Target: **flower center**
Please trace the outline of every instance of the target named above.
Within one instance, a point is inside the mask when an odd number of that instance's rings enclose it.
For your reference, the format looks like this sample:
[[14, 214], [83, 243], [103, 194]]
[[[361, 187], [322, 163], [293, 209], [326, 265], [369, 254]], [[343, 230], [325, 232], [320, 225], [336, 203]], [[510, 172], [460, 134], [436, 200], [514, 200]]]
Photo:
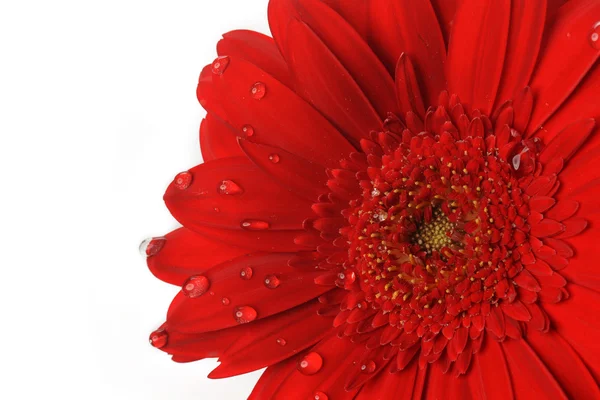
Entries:
[[440, 209], [434, 209], [431, 221], [422, 223], [413, 237], [412, 242], [418, 245], [429, 255], [435, 251], [439, 251], [444, 247], [448, 247], [454, 244], [451, 238], [456, 226]]
[[459, 323], [462, 318], [470, 318], [489, 313], [489, 308], [503, 299], [513, 301], [518, 293], [511, 279], [523, 269], [518, 249], [525, 241], [527, 229], [526, 219], [529, 214], [528, 198], [519, 184], [533, 171], [538, 150], [536, 141], [522, 139], [519, 133], [506, 126], [496, 130], [488, 117], [480, 115], [465, 121], [465, 113], [454, 126], [444, 107], [440, 106], [434, 115], [442, 115], [447, 123], [435, 125], [435, 120], [416, 133], [407, 128], [396, 133], [388, 131], [380, 133], [381, 143], [360, 143], [367, 156], [365, 179], [360, 182], [362, 196], [349, 202], [350, 208], [345, 211], [350, 227], [343, 231], [349, 244], [349, 262], [344, 265], [344, 274], [355, 273], [364, 300], [373, 308], [391, 312], [390, 323], [402, 326], [409, 333], [419, 328], [420, 337], [429, 332], [437, 334], [443, 327]]

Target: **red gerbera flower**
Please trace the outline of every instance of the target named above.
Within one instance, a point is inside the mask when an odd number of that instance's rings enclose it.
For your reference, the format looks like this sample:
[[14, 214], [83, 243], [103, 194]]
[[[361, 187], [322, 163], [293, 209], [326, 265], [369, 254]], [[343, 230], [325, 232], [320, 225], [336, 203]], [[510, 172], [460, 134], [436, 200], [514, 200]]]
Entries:
[[165, 324], [150, 336], [151, 343], [182, 363], [217, 356], [221, 363], [209, 377], [220, 378], [268, 367], [249, 398], [254, 399], [422, 399], [600, 398], [600, 320], [596, 317], [600, 296], [600, 275], [594, 262], [599, 231], [600, 136], [595, 118], [600, 118], [600, 1], [596, 0], [431, 0], [271, 0], [268, 15], [274, 39], [250, 31], [228, 32], [218, 44], [219, 57], [202, 71], [197, 93], [201, 104], [208, 112], [199, 132], [204, 163], [176, 176], [165, 195], [166, 206], [184, 227], [143, 244], [150, 269], [160, 279], [183, 288], [171, 304]]

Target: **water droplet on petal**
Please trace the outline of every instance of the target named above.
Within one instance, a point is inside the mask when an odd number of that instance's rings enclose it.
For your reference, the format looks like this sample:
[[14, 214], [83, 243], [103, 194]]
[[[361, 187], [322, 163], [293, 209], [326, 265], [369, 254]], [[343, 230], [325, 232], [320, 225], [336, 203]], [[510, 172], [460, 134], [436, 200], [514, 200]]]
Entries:
[[371, 193], [372, 197], [376, 197], [380, 195], [381, 193], [378, 189], [374, 188]]
[[247, 280], [251, 279], [253, 275], [253, 271], [252, 268], [248, 267], [244, 267], [240, 272], [240, 274], [241, 278]]
[[254, 134], [254, 129], [252, 126], [248, 125], [244, 125], [242, 128], [242, 132], [248, 137], [252, 137]]
[[224, 297], [224, 299], [223, 297], [221, 301], [222, 303], [222, 304], [226, 306], [230, 304], [230, 300], [226, 297]]
[[514, 169], [517, 170], [520, 168], [522, 160], [522, 156], [529, 151], [529, 148], [528, 147], [524, 147], [519, 154], [515, 155], [512, 160], [512, 164]]
[[255, 309], [249, 306], [239, 306], [234, 311], [234, 316], [237, 322], [241, 324], [248, 323], [253, 321], [257, 318], [257, 313]]
[[257, 220], [245, 220], [241, 222], [241, 227], [248, 230], [265, 230], [269, 228], [270, 226], [268, 222]]
[[323, 363], [323, 359], [318, 353], [314, 352], [310, 352], [305, 356], [302, 359], [298, 364], [297, 368], [301, 372], [306, 375], [311, 375], [317, 373], [322, 367]]
[[139, 246], [139, 251], [142, 256], [146, 257], [150, 257], [156, 255], [163, 247], [167, 239], [163, 237], [158, 237], [156, 238], [148, 238], [142, 241]]
[[182, 292], [188, 297], [192, 298], [196, 298], [202, 295], [207, 292], [210, 286], [210, 281], [204, 276], [201, 275], [197, 276], [193, 276], [187, 279], [184, 283], [182, 287]]
[[227, 56], [221, 56], [216, 58], [212, 64], [212, 72], [217, 75], [221, 75], [224, 73], [228, 66], [230, 62], [230, 58]]
[[257, 82], [252, 86], [251, 90], [251, 94], [254, 99], [258, 100], [263, 99], [266, 93], [266, 86], [263, 82]]
[[521, 156], [519, 153], [512, 158], [512, 164], [514, 169], [517, 170], [519, 169], [521, 161]]
[[174, 184], [177, 189], [183, 190], [187, 189], [190, 185], [192, 181], [192, 175], [190, 172], [186, 171], [187, 172], [182, 172], [177, 175], [174, 180]]
[[281, 160], [280, 159], [279, 155], [275, 154], [271, 154], [269, 157], [269, 159], [271, 162], [276, 164], [277, 163]]
[[324, 392], [318, 391], [314, 393], [314, 400], [328, 400], [328, 397]]
[[376, 366], [375, 362], [371, 361], [369, 361], [367, 362], [361, 366], [361, 371], [364, 373], [372, 373], [375, 371], [376, 367]]
[[282, 338], [278, 338], [275, 342], [281, 346], [285, 346], [287, 344], [286, 340]]
[[386, 211], [379, 209], [381, 210], [377, 210], [374, 214], [375, 219], [381, 222], [385, 221], [388, 217], [388, 213]]
[[600, 51], [600, 21], [599, 21], [593, 26], [592, 31], [590, 34], [590, 43], [594, 49], [599, 49]]
[[219, 185], [217, 189], [218, 193], [225, 195], [239, 195], [239, 194], [243, 193], [243, 189], [238, 185], [234, 182], [230, 180], [223, 180]]
[[153, 332], [152, 332], [149, 338], [149, 341], [151, 345], [159, 349], [163, 347], [167, 344], [168, 338], [168, 333], [163, 329], [159, 329]]
[[265, 278], [264, 282], [265, 286], [271, 289], [274, 289], [280, 286], [280, 281], [278, 277], [274, 275], [269, 275]]
[[344, 287], [348, 285], [351, 285], [356, 280], [356, 276], [355, 272], [351, 271], [345, 271], [347, 272], [342, 272], [338, 274], [338, 278], [336, 281], [336, 285], [339, 287]]

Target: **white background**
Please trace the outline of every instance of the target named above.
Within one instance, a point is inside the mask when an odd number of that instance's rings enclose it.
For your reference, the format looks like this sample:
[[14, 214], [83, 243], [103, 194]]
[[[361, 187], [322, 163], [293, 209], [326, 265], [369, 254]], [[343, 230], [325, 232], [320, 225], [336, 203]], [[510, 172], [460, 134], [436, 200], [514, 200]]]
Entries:
[[216, 57], [215, 45], [223, 32], [244, 27], [267, 33], [267, 0], [161, 1], [144, 0], [62, 1], [5, 0], [0, 2], [0, 347], [0, 399], [245, 399], [260, 373], [214, 382], [205, 377], [216, 364], [214, 360], [179, 365], [148, 344], [148, 334], [162, 322], [168, 306], [177, 289], [157, 280], [148, 271], [136, 248], [143, 237], [163, 234], [177, 226], [162, 203], [163, 191], [176, 173], [200, 162], [198, 127], [203, 113], [194, 95], [200, 69]]

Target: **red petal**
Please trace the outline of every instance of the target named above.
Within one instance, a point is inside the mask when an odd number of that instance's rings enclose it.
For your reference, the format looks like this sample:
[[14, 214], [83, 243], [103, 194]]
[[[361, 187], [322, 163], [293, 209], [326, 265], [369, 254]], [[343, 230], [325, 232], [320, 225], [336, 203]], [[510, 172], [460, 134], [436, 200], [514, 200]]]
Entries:
[[448, 339], [443, 335], [439, 335], [436, 337], [433, 350], [436, 354], [441, 352], [445, 349], [448, 342]]
[[[600, 158], [600, 135], [597, 133], [600, 132], [600, 127], [597, 125], [587, 140], [573, 156], [561, 174], [561, 180], [566, 185], [561, 192], [571, 197], [571, 192], [578, 192], [584, 196], [581, 197], [587, 197], [583, 192], [587, 189], [594, 188], [594, 183], [600, 176], [600, 169], [596, 167]], [[586, 201], [584, 206], [593, 207], [592, 203], [600, 201], [596, 196]], [[581, 175], [581, 171], [587, 172]]]
[[579, 234], [587, 228], [588, 224], [587, 220], [580, 218], [571, 218], [562, 222], [564, 226], [564, 232], [560, 235], [556, 237], [560, 239], [569, 238]]
[[531, 272], [537, 276], [542, 275], [550, 275], [554, 272], [553, 271], [548, 264], [544, 261], [540, 260], [536, 260], [536, 262], [532, 264], [526, 266], [527, 270]]
[[418, 368], [417, 363], [412, 363], [409, 367], [405, 369], [400, 373], [391, 373], [392, 367], [378, 374], [378, 376], [368, 381], [362, 388], [355, 398], [357, 400], [367, 400], [384, 399], [388, 396], [393, 393], [394, 398], [401, 399], [413, 399], [414, 389], [418, 374]]
[[573, 246], [577, 251], [576, 256], [570, 259], [568, 267], [562, 270], [561, 273], [568, 281], [593, 290], [600, 293], [600, 274], [598, 274], [597, 261], [597, 241], [589, 238], [597, 237], [595, 230], [568, 240], [573, 244]]
[[194, 167], [189, 171], [192, 175], [191, 185], [185, 189], [178, 188], [175, 182], [170, 185], [164, 196], [166, 204], [173, 216], [185, 226], [194, 229], [197, 225], [238, 230], [242, 230], [249, 221], [260, 221], [267, 224], [267, 229], [280, 230], [302, 229], [302, 222], [312, 215], [311, 202], [297, 197], [274, 182], [247, 158], [229, 158], [216, 160]]
[[239, 327], [216, 331], [203, 333], [182, 333], [170, 330], [167, 324], [163, 324], [168, 333], [168, 341], [166, 345], [160, 349], [173, 356], [173, 360], [177, 362], [190, 362], [200, 360], [206, 358], [212, 358], [220, 356], [233, 343], [238, 339], [243, 332]]
[[578, 355], [572, 348], [560, 335], [553, 331], [542, 333], [534, 331], [528, 333], [527, 340], [530, 345], [551, 372], [568, 396], [573, 399], [586, 398], [600, 398], [600, 390], [598, 385], [589, 371]]
[[545, 164], [556, 158], [563, 158], [565, 161], [572, 157], [587, 139], [595, 127], [595, 119], [586, 119], [575, 122], [568, 126], [555, 136], [549, 144], [543, 150], [540, 154], [540, 161]]
[[[346, 390], [360, 389], [364, 384], [380, 373], [387, 365], [390, 361], [383, 358], [385, 347], [381, 347], [370, 351], [370, 353], [364, 353], [361, 358], [346, 376], [345, 378], [346, 386], [345, 385]], [[362, 369], [363, 367], [367, 367], [370, 363], [372, 371], [368, 372]]]
[[394, 83], [385, 67], [363, 39], [343, 18], [322, 2], [317, 0], [281, 0], [270, 2], [271, 22], [271, 28], [285, 55], [289, 41], [285, 32], [287, 25], [292, 19], [297, 18], [306, 23], [346, 69], [377, 111], [380, 117], [384, 118], [388, 112], [396, 112], [395, 96], [393, 91]]
[[473, 359], [473, 366], [472, 371], [467, 376], [471, 390], [474, 399], [483, 398], [490, 400], [498, 400], [513, 399], [513, 395], [511, 379], [505, 357], [503, 353], [500, 345], [497, 341], [487, 338], [482, 348]]
[[551, 207], [556, 203], [555, 199], [551, 197], [539, 196], [533, 196], [529, 201], [529, 205], [531, 210], [541, 213], [547, 210]]
[[[399, 351], [396, 357], [396, 369], [392, 368], [392, 372], [396, 370], [400, 371], [404, 370], [415, 357], [415, 356], [419, 350], [419, 346], [416, 345], [405, 351]], [[415, 361], [414, 365], [415, 367], [417, 363]]]
[[287, 42], [285, 48], [285, 53], [296, 84], [296, 91], [338, 127], [348, 136], [357, 141], [368, 136], [369, 131], [382, 127], [382, 121], [360, 88], [347, 71], [315, 33], [304, 23], [293, 19], [287, 26]]
[[443, 67], [445, 62], [446, 52], [444, 40], [434, 11], [429, 1], [399, 0], [395, 1], [370, 1], [371, 22], [370, 41], [371, 46], [385, 63], [390, 71], [394, 70], [401, 53], [405, 53], [411, 58], [420, 79], [422, 92], [426, 104], [435, 104], [441, 91], [445, 89], [445, 79]]
[[346, 0], [323, 0], [323, 2], [327, 4], [345, 19], [356, 31], [365, 40], [369, 37], [370, 23], [369, 0], [357, 0], [350, 2]]
[[[338, 233], [341, 227], [347, 224], [347, 219], [340, 217], [334, 218], [319, 218], [314, 221], [313, 226], [316, 230], [329, 234], [334, 234]], [[347, 258], [347, 254], [344, 254], [344, 262]]]
[[351, 310], [342, 310], [344, 311], [339, 312], [337, 316], [335, 318], [333, 322], [333, 326], [336, 327], [343, 325], [346, 321], [351, 312]]
[[[241, 133], [244, 126], [251, 126], [254, 131], [251, 141], [278, 147], [324, 166], [334, 168], [339, 166], [339, 160], [355, 150], [332, 125], [307, 103], [277, 80], [247, 61], [232, 56], [229, 65], [223, 74], [213, 77], [214, 87], [218, 95], [218, 102], [227, 112], [227, 122]], [[251, 97], [251, 88], [258, 82], [265, 84], [265, 96], [259, 100]]]
[[530, 84], [536, 99], [543, 99], [536, 102], [528, 129], [528, 133], [532, 133], [540, 127], [558, 108], [573, 91], [598, 59], [600, 52], [591, 45], [589, 37], [594, 25], [600, 18], [600, 2], [593, 0], [577, 0], [567, 2], [560, 10], [546, 40], [546, 46], [540, 54], [540, 58]]
[[212, 65], [207, 65], [202, 70], [199, 79], [198, 87], [196, 92], [198, 100], [202, 107], [210, 113], [213, 114], [223, 121], [228, 121], [226, 112], [220, 103], [218, 90], [215, 86], [213, 79], [214, 75]]
[[563, 300], [568, 297], [564, 288], [558, 288], [547, 286], [543, 286], [541, 291], [539, 293], [539, 299], [541, 302], [554, 304], [559, 302]]
[[346, 374], [352, 365], [352, 361], [357, 360], [360, 354], [364, 353], [364, 347], [355, 344], [346, 338], [338, 338], [335, 334], [323, 340], [310, 350], [320, 355], [324, 361], [322, 367], [317, 373], [310, 375], [305, 375], [296, 368], [292, 369], [276, 391], [269, 399], [276, 400], [290, 400], [290, 394], [299, 399], [307, 399], [314, 398], [314, 393], [318, 391], [325, 392], [330, 399], [352, 399], [356, 394], [356, 390], [348, 392], [344, 390], [343, 384]]
[[379, 342], [380, 345], [385, 345], [389, 343], [394, 339], [400, 335], [402, 331], [396, 327], [389, 325], [384, 328], [381, 336]]
[[493, 307], [490, 313], [486, 319], [486, 326], [487, 330], [494, 334], [498, 338], [503, 338], [505, 335], [505, 328], [504, 315], [499, 307]]
[[165, 245], [157, 254], [147, 259], [148, 267], [157, 278], [169, 283], [180, 286], [191, 276], [201, 274], [216, 265], [251, 252], [250, 250], [231, 246], [195, 233], [185, 228], [180, 228], [166, 235]]
[[431, 0], [432, 5], [438, 18], [439, 23], [443, 33], [446, 43], [448, 43], [452, 27], [456, 12], [460, 2], [460, 0]]
[[257, 32], [246, 30], [234, 30], [223, 35], [223, 39], [218, 42], [217, 51], [220, 56], [232, 56], [243, 59], [255, 65], [287, 86], [292, 87], [291, 78], [286, 64], [272, 38]]
[[275, 364], [307, 348], [323, 338], [328, 331], [332, 329], [331, 318], [317, 315], [317, 309], [321, 306], [316, 300], [272, 317], [230, 329], [244, 328], [236, 339], [219, 358], [221, 364], [209, 374], [209, 378], [217, 379], [242, 374]]
[[507, 360], [511, 375], [514, 392], [518, 398], [545, 399], [568, 399], [559, 384], [551, 373], [524, 340], [507, 340], [501, 343]]
[[511, 10], [511, 1], [473, 0], [464, 0], [456, 15], [452, 34], [448, 48], [447, 75], [449, 91], [458, 95], [463, 103], [468, 105], [472, 109], [480, 109], [483, 113], [490, 114], [501, 78], [507, 43]]
[[535, 178], [525, 190], [526, 194], [532, 196], [538, 194], [544, 196], [549, 190], [549, 189], [553, 187], [556, 181], [556, 176], [540, 176]]
[[542, 275], [537, 277], [538, 281], [542, 287], [549, 287], [558, 288], [566, 286], [566, 281], [562, 275], [555, 272], [550, 275]]
[[513, 102], [513, 108], [515, 111], [514, 124], [514, 128], [519, 132], [524, 132], [526, 128], [530, 118], [533, 107], [533, 96], [530, 88], [526, 86], [526, 88], [517, 94]]
[[348, 317], [347, 322], [351, 324], [362, 321], [374, 315], [377, 311], [370, 308], [366, 310], [359, 308], [355, 308], [350, 314]]
[[389, 322], [389, 313], [383, 313], [381, 310], [374, 318], [372, 322], [372, 326], [375, 328], [383, 326]]
[[465, 348], [468, 338], [468, 329], [463, 326], [457, 329], [455, 334], [452, 340], [451, 339], [451, 344], [454, 348], [457, 354], [461, 354]]
[[202, 121], [200, 129], [200, 142], [203, 160], [206, 162], [220, 158], [237, 157], [244, 155], [237, 142], [237, 136], [232, 127], [220, 120], [214, 115], [209, 113], [206, 118]]
[[572, 248], [564, 241], [551, 238], [544, 238], [544, 242], [551, 247], [557, 252], [557, 255], [565, 258], [569, 258], [573, 257], [574, 253]]
[[446, 373], [445, 372], [441, 362], [435, 362], [428, 367], [427, 381], [425, 385], [425, 392], [423, 397], [420, 397], [425, 400], [454, 400], [473, 399], [470, 395], [471, 390], [467, 379], [465, 376], [455, 377], [454, 374]]
[[472, 358], [473, 354], [470, 343], [465, 350], [461, 353], [459, 355], [455, 365], [455, 376], [464, 375], [467, 371], [471, 363]]
[[569, 262], [568, 259], [564, 258], [560, 256], [552, 256], [550, 257], [545, 257], [544, 259], [554, 270], [558, 271], [563, 269], [567, 266]]
[[413, 333], [409, 334], [405, 330], [400, 337], [392, 341], [392, 345], [397, 346], [399, 347], [400, 351], [405, 351], [409, 349], [414, 345], [419, 342], [420, 338], [415, 334]]
[[536, 304], [525, 304], [533, 318], [528, 322], [528, 326], [535, 330], [543, 332], [547, 332], [549, 328], [549, 319], [545, 312], [541, 308], [541, 307]]
[[530, 234], [538, 238], [542, 238], [555, 235], [565, 231], [565, 227], [562, 223], [555, 221], [551, 219], [544, 219], [536, 224], [533, 225], [532, 224]]
[[590, 333], [600, 331], [600, 322], [595, 311], [598, 307], [600, 303], [600, 294], [591, 290], [574, 285], [569, 285], [569, 291], [571, 295], [569, 299], [558, 304], [544, 304], [544, 309], [548, 314], [552, 321], [554, 329], [574, 348], [588, 367], [596, 379], [600, 381], [600, 364], [597, 363], [600, 359], [600, 341], [596, 340], [598, 336]]
[[[520, 272], [517, 276], [513, 278], [514, 282], [519, 286], [526, 289], [534, 291], [538, 291], [541, 289], [536, 279], [525, 269]], [[531, 264], [534, 265], [536, 264]]]
[[[317, 297], [329, 290], [329, 288], [312, 284], [314, 279], [321, 271], [307, 272], [287, 267], [288, 254], [259, 254], [240, 257], [212, 268], [203, 274], [210, 283], [210, 292], [196, 298], [188, 298], [181, 292], [174, 298], [167, 317], [168, 325], [181, 332], [205, 332], [238, 325], [234, 314], [236, 307], [247, 306], [251, 307], [256, 311], [258, 318], [264, 318], [291, 308]], [[280, 282], [279, 287], [272, 289], [267, 287], [264, 281], [268, 275], [276, 275]], [[244, 280], [241, 275], [242, 269], [252, 268], [252, 277]], [[227, 303], [222, 299], [228, 299]]]
[[396, 68], [396, 93], [401, 113], [406, 113], [410, 111], [414, 112], [422, 118], [425, 116], [425, 109], [421, 95], [419, 86], [413, 65], [409, 57], [403, 52], [398, 60]]
[[[314, 241], [320, 238], [314, 234], [307, 233], [305, 230], [287, 230], [283, 231], [267, 230], [259, 231], [224, 229], [219, 229], [212, 227], [198, 225], [193, 228], [193, 231], [203, 236], [208, 237], [217, 241], [230, 244], [231, 246], [242, 247], [257, 251], [280, 252], [293, 252], [301, 250], [315, 250], [317, 246]], [[313, 237], [313, 242], [307, 241], [301, 242], [297, 240], [299, 235], [305, 235]]]
[[497, 106], [505, 101], [513, 99], [519, 91], [527, 85], [536, 63], [545, 26], [547, 1], [543, 0], [532, 1], [528, 0], [511, 0], [511, 6], [510, 25], [506, 55], [502, 77], [496, 101]]
[[274, 394], [285, 378], [290, 374], [292, 370], [296, 369], [297, 364], [306, 353], [301, 353], [297, 355], [274, 365], [270, 366], [264, 371], [247, 400], [254, 400], [271, 399]]
[[518, 297], [522, 302], [527, 304], [531, 304], [536, 302], [538, 298], [537, 292], [531, 291], [525, 289], [519, 288], [517, 288]]
[[506, 316], [510, 317], [518, 321], [528, 321], [532, 318], [526, 306], [518, 300], [515, 300], [513, 303], [501, 302], [500, 307]]
[[308, 162], [300, 157], [280, 149], [265, 145], [258, 144], [245, 140], [240, 140], [240, 146], [247, 156], [263, 171], [276, 181], [282, 186], [287, 188], [299, 196], [312, 201], [316, 201], [320, 195], [326, 192], [325, 186], [327, 179], [325, 171], [320, 165]]
[[556, 112], [550, 118], [538, 132], [538, 135], [545, 140], [550, 140], [567, 125], [580, 119], [593, 117], [596, 118], [600, 117], [600, 111], [597, 106], [596, 102], [598, 91], [600, 87], [600, 68], [599, 64], [595, 64], [582, 81]]
[[553, 207], [550, 211], [546, 213], [546, 217], [553, 219], [557, 221], [562, 221], [574, 215], [577, 211], [579, 207], [579, 203], [575, 201], [571, 200], [561, 200], [558, 204]]
[[516, 339], [521, 339], [523, 334], [519, 322], [518, 322], [511, 318], [507, 318], [506, 321], [506, 334], [507, 338]]

